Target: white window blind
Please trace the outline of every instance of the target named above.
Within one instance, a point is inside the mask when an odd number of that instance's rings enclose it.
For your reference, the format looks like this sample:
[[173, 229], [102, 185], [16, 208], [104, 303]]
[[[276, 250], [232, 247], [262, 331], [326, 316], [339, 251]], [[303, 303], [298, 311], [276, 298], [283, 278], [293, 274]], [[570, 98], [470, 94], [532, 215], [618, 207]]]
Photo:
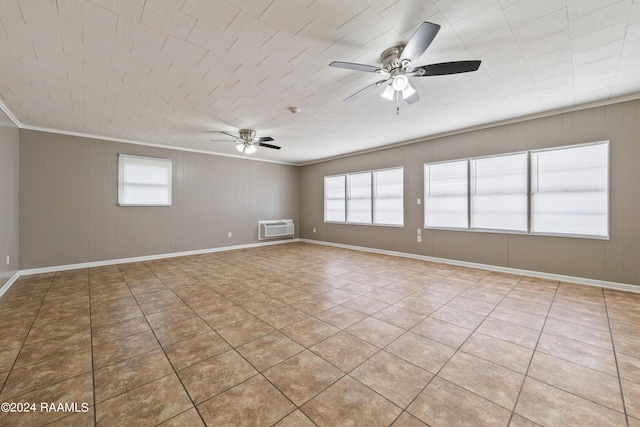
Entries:
[[568, 235], [590, 237], [608, 238], [609, 142], [603, 142], [594, 144], [531, 152], [531, 233]]
[[404, 221], [403, 182], [404, 168], [395, 168], [391, 169], [374, 171], [374, 195], [373, 218], [374, 224], [383, 225], [397, 225], [402, 226]]
[[118, 204], [121, 206], [170, 206], [172, 202], [171, 190], [172, 188], [172, 161], [164, 159], [149, 158], [119, 154], [119, 181]]
[[325, 177], [325, 222], [340, 222], [344, 223], [346, 219], [346, 194], [345, 175], [340, 175], [338, 176], [333, 176]]
[[425, 164], [424, 168], [425, 184], [424, 209], [426, 228], [453, 228], [468, 229], [468, 164], [466, 160], [439, 163]]
[[472, 229], [479, 229], [524, 232], [528, 232], [528, 152], [497, 156], [470, 159], [470, 198], [471, 212], [470, 217]]
[[372, 176], [371, 172], [347, 174], [347, 222], [359, 224], [372, 224]]

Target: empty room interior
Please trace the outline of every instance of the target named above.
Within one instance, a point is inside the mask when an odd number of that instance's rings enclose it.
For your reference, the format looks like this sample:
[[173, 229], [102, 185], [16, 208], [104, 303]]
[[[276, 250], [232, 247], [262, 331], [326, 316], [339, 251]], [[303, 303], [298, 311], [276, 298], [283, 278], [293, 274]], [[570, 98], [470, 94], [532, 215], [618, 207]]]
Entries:
[[2, 0], [0, 11], [0, 426], [157, 426], [640, 426], [640, 0]]

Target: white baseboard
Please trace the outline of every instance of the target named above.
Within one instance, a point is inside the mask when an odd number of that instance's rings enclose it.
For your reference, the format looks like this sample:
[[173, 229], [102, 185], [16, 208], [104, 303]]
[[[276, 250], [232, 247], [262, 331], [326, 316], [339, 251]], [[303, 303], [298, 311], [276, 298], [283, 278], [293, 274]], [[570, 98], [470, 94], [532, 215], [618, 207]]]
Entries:
[[11, 286], [20, 276], [20, 272], [18, 271], [1, 287], [0, 288], [0, 298]]
[[148, 261], [193, 255], [203, 254], [227, 251], [259, 247], [298, 242], [299, 238], [280, 240], [247, 244], [221, 247], [171, 253], [117, 259], [53, 266], [20, 270], [0, 289], [0, 296], [21, 276], [79, 269], [105, 266], [109, 265]]
[[321, 241], [306, 239], [298, 239], [301, 242], [336, 247], [373, 253], [382, 254], [401, 257], [446, 264], [487, 270], [519, 275], [574, 283], [611, 289], [635, 293], [640, 293], [640, 286], [629, 284], [577, 277], [527, 270], [498, 266], [449, 259], [433, 257], [409, 253], [364, 247]]

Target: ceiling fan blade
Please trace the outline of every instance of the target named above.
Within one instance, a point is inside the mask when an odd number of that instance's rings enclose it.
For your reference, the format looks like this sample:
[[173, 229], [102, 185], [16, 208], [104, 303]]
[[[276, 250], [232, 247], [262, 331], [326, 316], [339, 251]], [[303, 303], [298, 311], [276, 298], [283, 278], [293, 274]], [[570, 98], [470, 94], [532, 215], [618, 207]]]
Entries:
[[380, 72], [384, 70], [380, 67], [376, 66], [345, 62], [337, 61], [333, 61], [329, 66], [346, 69], [358, 71], [369, 72]]
[[413, 89], [413, 93], [409, 96], [403, 99], [410, 105], [415, 103], [419, 101], [420, 99], [419, 93], [418, 93], [417, 89], [413, 83], [409, 80], [409, 86]]
[[282, 147], [269, 144], [261, 143], [263, 142], [259, 142], [256, 144], [262, 147], [276, 149], [282, 149], [280, 148]]
[[238, 135], [234, 135], [224, 131], [219, 131], [219, 132], [229, 136], [235, 139], [239, 139]]
[[389, 80], [390, 79], [385, 79], [374, 83], [364, 88], [353, 94], [344, 100], [344, 102], [350, 102], [358, 98], [371, 91], [380, 86]]
[[407, 59], [413, 63], [419, 59], [433, 41], [440, 28], [440, 25], [428, 22], [423, 22], [418, 29], [407, 43], [402, 52], [401, 60]]
[[238, 141], [237, 137], [235, 140], [227, 140], [229, 139], [223, 140], [218, 140], [212, 139], [209, 141], [216, 142], [232, 142], [237, 143]]
[[263, 142], [274, 141], [274, 139], [270, 137], [257, 137], [253, 139], [255, 140], [253, 141], [258, 142]]
[[472, 60], [468, 61], [461, 61], [433, 64], [417, 67], [412, 70], [412, 75], [417, 77], [454, 74], [470, 72], [478, 70], [481, 63], [479, 60]]

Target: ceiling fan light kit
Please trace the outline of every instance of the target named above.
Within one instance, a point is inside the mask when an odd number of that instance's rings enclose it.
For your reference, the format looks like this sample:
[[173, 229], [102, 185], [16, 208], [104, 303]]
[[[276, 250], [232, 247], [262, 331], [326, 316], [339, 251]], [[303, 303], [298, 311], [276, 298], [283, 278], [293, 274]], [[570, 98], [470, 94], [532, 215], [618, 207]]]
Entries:
[[378, 66], [337, 61], [332, 62], [329, 66], [357, 71], [385, 74], [386, 78], [369, 85], [345, 99], [344, 102], [350, 102], [381, 86], [386, 86], [381, 96], [398, 104], [401, 98], [410, 105], [420, 100], [420, 96], [410, 77], [419, 77], [454, 74], [476, 71], [480, 65], [481, 61], [477, 60], [440, 63], [414, 67], [412, 64], [422, 56], [433, 40], [440, 29], [438, 24], [423, 22], [411, 38], [406, 44], [394, 46], [384, 50], [380, 56], [382, 67]]

